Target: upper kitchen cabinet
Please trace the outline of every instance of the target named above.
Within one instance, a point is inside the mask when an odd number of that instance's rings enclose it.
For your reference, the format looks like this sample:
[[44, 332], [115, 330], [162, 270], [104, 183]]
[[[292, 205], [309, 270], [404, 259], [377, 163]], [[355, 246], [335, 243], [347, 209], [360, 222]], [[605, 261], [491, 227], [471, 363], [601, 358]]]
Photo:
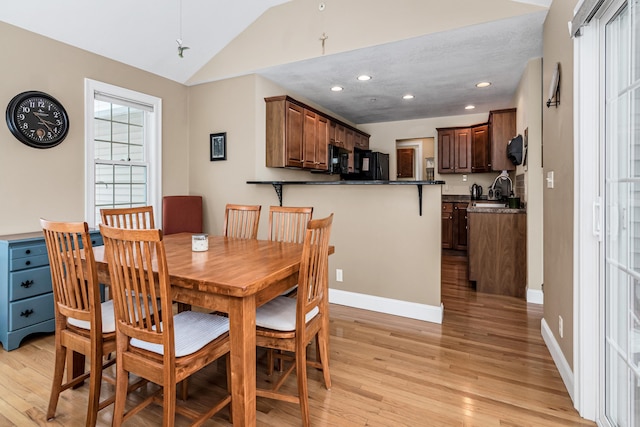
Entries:
[[507, 146], [509, 142], [516, 134], [516, 109], [510, 109], [491, 111], [488, 122], [463, 128], [459, 127], [453, 128], [438, 128], [438, 173], [476, 173], [507, 170], [515, 170], [515, 165], [507, 158]]
[[305, 120], [305, 112], [303, 107], [292, 102], [283, 97], [265, 99], [266, 103], [266, 166], [271, 167], [283, 167], [302, 168], [304, 155], [303, 148], [303, 128]]
[[265, 98], [266, 106], [266, 167], [298, 168], [324, 171], [328, 170], [328, 145], [332, 144], [350, 150], [349, 163], [351, 170], [353, 169], [353, 153], [354, 147], [367, 149], [369, 145], [369, 135], [339, 121], [315, 109], [287, 96]]
[[442, 174], [445, 173], [469, 173], [472, 171], [471, 166], [472, 145], [471, 128], [442, 128], [438, 130], [438, 172]]
[[489, 127], [486, 123], [482, 125], [478, 125], [471, 128], [472, 144], [472, 172], [476, 172], [478, 173], [491, 171], [491, 162], [490, 155], [491, 153], [489, 135]]
[[507, 146], [509, 142], [516, 134], [516, 108], [491, 111], [489, 117], [489, 131], [491, 147], [491, 171], [515, 170], [515, 165], [507, 158]]
[[328, 170], [328, 157], [329, 129], [328, 119], [311, 111], [304, 109], [303, 142], [303, 167], [307, 169]]

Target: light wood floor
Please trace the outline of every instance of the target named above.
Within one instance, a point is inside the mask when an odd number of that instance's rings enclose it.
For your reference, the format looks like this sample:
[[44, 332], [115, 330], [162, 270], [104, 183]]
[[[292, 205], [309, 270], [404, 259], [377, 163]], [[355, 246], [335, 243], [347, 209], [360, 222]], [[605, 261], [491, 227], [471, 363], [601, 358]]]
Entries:
[[[542, 307], [512, 298], [478, 294], [467, 287], [465, 258], [443, 257], [443, 303], [445, 307], [443, 324], [439, 325], [335, 305], [331, 305], [331, 371], [333, 386], [330, 391], [323, 389], [321, 372], [309, 369], [309, 385], [312, 425], [317, 426], [590, 426], [596, 425], [581, 419], [575, 410], [540, 334]], [[45, 418], [53, 366], [53, 335], [28, 338], [19, 349], [9, 352], [0, 350], [0, 426], [84, 426], [87, 388], [63, 392], [55, 421], [48, 423]], [[189, 405], [198, 409], [219, 394], [224, 386], [224, 363], [206, 368], [191, 381]], [[258, 426], [300, 426], [298, 405], [258, 398]], [[160, 426], [161, 410], [157, 406], [140, 413], [129, 425], [136, 426]], [[206, 426], [229, 426], [227, 409], [207, 422]], [[99, 426], [110, 426], [112, 406], [100, 412]], [[268, 380], [263, 366], [258, 366], [258, 379], [261, 384]], [[188, 425], [187, 419], [178, 417], [177, 426]], [[295, 375], [288, 382], [289, 389], [295, 387]], [[105, 395], [112, 390], [106, 383], [102, 388]]]

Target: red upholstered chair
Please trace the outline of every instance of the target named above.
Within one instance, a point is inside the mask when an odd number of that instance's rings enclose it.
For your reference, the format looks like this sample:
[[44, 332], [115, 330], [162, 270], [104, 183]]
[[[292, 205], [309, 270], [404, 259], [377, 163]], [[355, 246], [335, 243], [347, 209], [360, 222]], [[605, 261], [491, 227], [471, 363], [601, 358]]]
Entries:
[[162, 220], [163, 224], [162, 229], [164, 235], [186, 232], [191, 233], [203, 233], [203, 219], [202, 196], [167, 196], [163, 197], [163, 213]]

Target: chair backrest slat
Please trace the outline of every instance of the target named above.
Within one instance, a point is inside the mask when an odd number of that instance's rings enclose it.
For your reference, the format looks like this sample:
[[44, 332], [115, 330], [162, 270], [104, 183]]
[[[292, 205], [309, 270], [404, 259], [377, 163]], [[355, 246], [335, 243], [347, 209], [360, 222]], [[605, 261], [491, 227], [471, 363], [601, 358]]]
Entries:
[[269, 221], [268, 240], [295, 243], [303, 243], [305, 236], [308, 222], [312, 219], [313, 207], [289, 207], [271, 206], [269, 213]]
[[108, 226], [119, 228], [134, 229], [155, 229], [155, 224], [153, 210], [153, 206], [142, 206], [144, 207], [122, 208], [101, 209], [101, 215], [102, 223]]
[[306, 322], [305, 318], [307, 313], [316, 307], [322, 308], [322, 300], [328, 297], [328, 257], [330, 233], [333, 219], [333, 214], [326, 218], [309, 221], [305, 236], [301, 262], [298, 279], [297, 309], [296, 314], [297, 320], [296, 324], [301, 334]]
[[[100, 230], [103, 236], [108, 263], [118, 332], [130, 337], [165, 346], [165, 356], [171, 357], [175, 354], [173, 330], [173, 319], [167, 265], [162, 233], [159, 229], [135, 230], [118, 228], [100, 225]], [[157, 273], [152, 272], [157, 266]], [[160, 304], [155, 303], [159, 300]]]
[[227, 204], [225, 208], [225, 214], [223, 235], [229, 237], [247, 239], [256, 239], [257, 237], [261, 206], [259, 205], [245, 205]]
[[[92, 330], [95, 326], [101, 332], [101, 312], [99, 291], [91, 240], [86, 222], [57, 222], [41, 219], [49, 260], [56, 314], [90, 322]], [[87, 266], [83, 269], [82, 256], [83, 252]]]

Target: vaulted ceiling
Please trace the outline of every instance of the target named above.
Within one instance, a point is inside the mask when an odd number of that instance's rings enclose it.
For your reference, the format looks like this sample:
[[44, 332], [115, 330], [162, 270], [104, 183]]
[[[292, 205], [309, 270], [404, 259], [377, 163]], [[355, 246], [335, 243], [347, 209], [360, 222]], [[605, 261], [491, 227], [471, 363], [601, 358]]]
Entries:
[[[513, 17], [325, 56], [252, 70], [277, 83], [291, 93], [298, 94], [357, 124], [465, 114], [509, 107], [527, 61], [542, 54], [542, 28], [550, 0], [512, 0], [542, 6], [539, 11]], [[266, 11], [289, 0], [112, 0], [108, 1], [64, 0], [31, 0], [27, 2], [9, 2], [0, 9], [0, 20], [86, 50], [133, 66], [184, 84], [197, 72]], [[492, 86], [478, 90], [474, 84], [480, 81], [491, 81]], [[373, 78], [365, 83], [354, 78], [363, 73], [370, 74]], [[189, 49], [179, 56], [177, 38]], [[328, 89], [336, 84], [345, 89], [338, 94]], [[403, 100], [402, 96], [410, 93], [415, 96], [412, 100]], [[476, 110], [464, 110], [467, 104], [475, 104]]]

